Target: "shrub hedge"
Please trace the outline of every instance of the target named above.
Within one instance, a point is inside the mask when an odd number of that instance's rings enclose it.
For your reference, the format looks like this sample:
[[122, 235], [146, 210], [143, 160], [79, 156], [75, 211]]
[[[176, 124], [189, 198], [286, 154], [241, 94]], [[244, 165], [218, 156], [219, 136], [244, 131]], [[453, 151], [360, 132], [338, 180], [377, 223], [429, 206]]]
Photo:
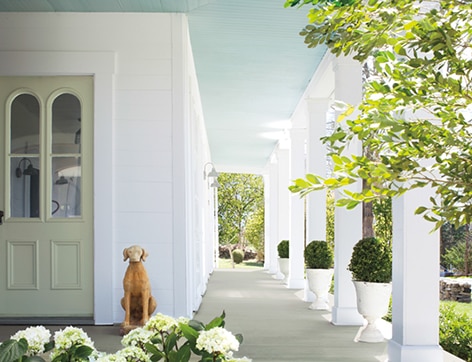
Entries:
[[239, 264], [243, 262], [244, 258], [244, 253], [243, 251], [239, 249], [236, 249], [232, 252], [233, 258], [234, 263]]
[[472, 362], [472, 321], [467, 315], [457, 312], [454, 306], [449, 304], [441, 304], [440, 309], [439, 337], [440, 343], [444, 350], [468, 362]]

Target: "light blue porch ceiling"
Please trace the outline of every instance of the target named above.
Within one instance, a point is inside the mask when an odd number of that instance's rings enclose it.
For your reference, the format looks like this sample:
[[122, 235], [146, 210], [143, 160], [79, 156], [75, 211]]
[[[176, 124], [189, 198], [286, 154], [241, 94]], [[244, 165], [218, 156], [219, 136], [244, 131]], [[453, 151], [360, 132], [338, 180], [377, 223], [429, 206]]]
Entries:
[[204, 114], [213, 161], [221, 169], [237, 171], [258, 171], [262, 170], [287, 123], [325, 52], [324, 48], [308, 49], [298, 34], [307, 22], [306, 14], [308, 9], [284, 9], [284, 0], [51, 0], [0, 0], [0, 12], [14, 11], [23, 12], [183, 12], [188, 14], [191, 39]]

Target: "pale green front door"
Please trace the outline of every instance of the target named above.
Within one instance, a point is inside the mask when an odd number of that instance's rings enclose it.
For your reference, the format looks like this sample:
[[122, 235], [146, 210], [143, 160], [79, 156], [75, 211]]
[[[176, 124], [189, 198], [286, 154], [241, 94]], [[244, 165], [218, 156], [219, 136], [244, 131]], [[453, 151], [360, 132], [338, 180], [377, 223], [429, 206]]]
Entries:
[[0, 322], [41, 318], [53, 321], [55, 317], [93, 319], [93, 220], [92, 191], [93, 85], [93, 77], [0, 77], [0, 176], [0, 209], [4, 214], [0, 228]]

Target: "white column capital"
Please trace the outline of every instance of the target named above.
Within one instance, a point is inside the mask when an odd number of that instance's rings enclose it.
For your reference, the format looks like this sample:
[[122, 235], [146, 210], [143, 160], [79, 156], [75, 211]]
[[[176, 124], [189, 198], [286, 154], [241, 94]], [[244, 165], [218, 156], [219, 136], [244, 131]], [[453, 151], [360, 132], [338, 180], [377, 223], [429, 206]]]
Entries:
[[335, 72], [337, 72], [343, 69], [360, 69], [362, 66], [361, 62], [358, 61], [349, 56], [347, 56], [341, 55], [341, 56], [334, 58], [332, 62], [333, 70]]
[[332, 99], [328, 97], [311, 97], [305, 99], [308, 111], [310, 115], [314, 113], [315, 114], [326, 113], [332, 101]]

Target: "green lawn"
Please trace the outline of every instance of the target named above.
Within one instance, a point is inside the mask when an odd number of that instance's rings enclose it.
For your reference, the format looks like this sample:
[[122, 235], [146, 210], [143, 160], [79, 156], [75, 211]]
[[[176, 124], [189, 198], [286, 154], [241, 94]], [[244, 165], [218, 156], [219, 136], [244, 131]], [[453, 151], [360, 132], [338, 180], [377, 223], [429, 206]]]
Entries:
[[441, 301], [441, 303], [447, 304], [451, 304], [455, 306], [455, 310], [459, 313], [462, 314], [466, 314], [471, 320], [472, 318], [472, 303], [462, 303], [450, 301]]
[[[251, 261], [243, 261], [243, 262], [239, 264], [235, 264], [234, 267], [236, 269], [258, 268], [264, 267], [262, 262], [258, 262], [254, 260], [249, 260]], [[229, 269], [233, 268], [232, 264], [230, 259], [223, 259], [219, 258], [218, 261], [218, 266], [216, 267], [223, 269]]]

